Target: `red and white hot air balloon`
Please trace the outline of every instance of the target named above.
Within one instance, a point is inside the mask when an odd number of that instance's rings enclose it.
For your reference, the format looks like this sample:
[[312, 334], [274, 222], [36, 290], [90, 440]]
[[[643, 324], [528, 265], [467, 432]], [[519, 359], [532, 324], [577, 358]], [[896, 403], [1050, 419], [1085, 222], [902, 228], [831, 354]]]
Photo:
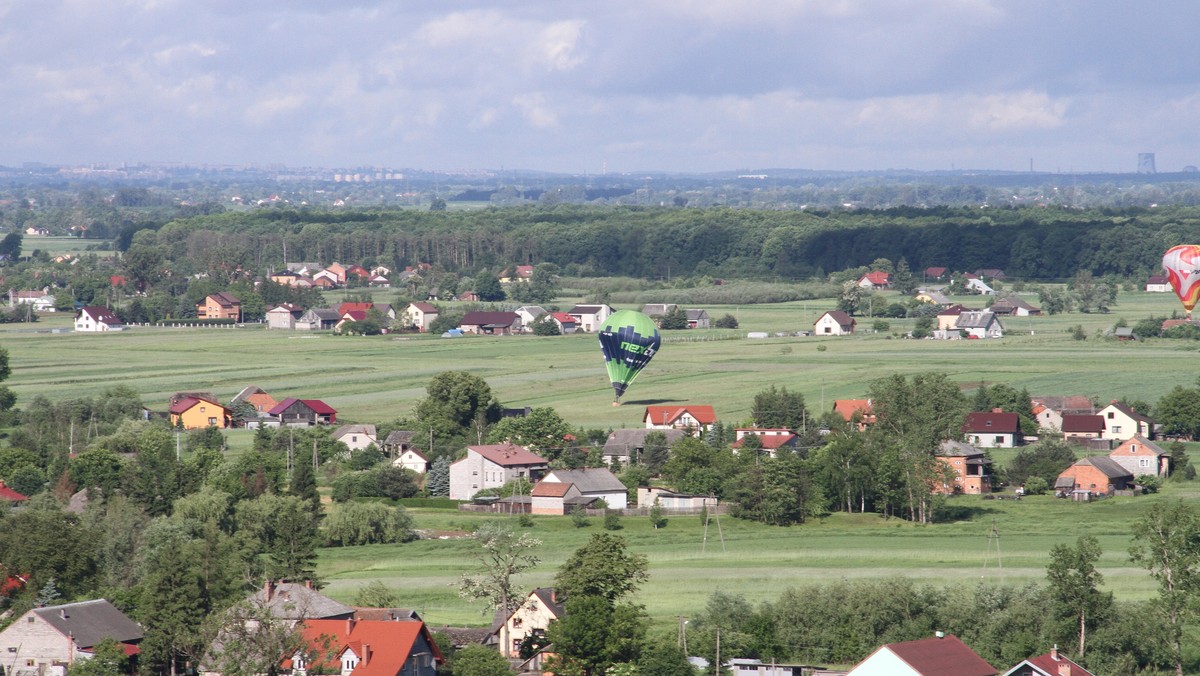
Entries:
[[1171, 248], [1164, 254], [1162, 265], [1168, 276], [1169, 282], [1184, 306], [1189, 316], [1200, 297], [1200, 245], [1180, 245]]

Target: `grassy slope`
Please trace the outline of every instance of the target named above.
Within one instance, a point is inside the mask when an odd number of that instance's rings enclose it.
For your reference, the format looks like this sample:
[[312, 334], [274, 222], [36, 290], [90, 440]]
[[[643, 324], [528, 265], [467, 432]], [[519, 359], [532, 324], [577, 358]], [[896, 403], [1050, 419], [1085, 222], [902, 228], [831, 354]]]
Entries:
[[[345, 420], [384, 421], [408, 414], [432, 373], [463, 368], [484, 377], [507, 405], [554, 406], [569, 422], [588, 427], [639, 426], [644, 404], [666, 402], [712, 403], [724, 421], [745, 419], [754, 394], [771, 383], [803, 392], [813, 408], [830, 407], [834, 398], [861, 397], [869, 380], [891, 372], [945, 371], [969, 390], [980, 381], [1003, 382], [1044, 394], [1088, 394], [1104, 400], [1125, 396], [1153, 401], [1177, 384], [1191, 385], [1196, 375], [1186, 366], [1196, 345], [1165, 341], [1129, 345], [1096, 339], [1073, 341], [1064, 331], [1078, 323], [1092, 336], [1124, 315], [1131, 323], [1150, 314], [1168, 315], [1178, 303], [1162, 293], [1125, 295], [1113, 315], [1073, 315], [1011, 320], [1009, 337], [995, 341], [909, 341], [875, 334], [844, 338], [784, 338], [683, 342], [676, 339], [730, 335], [730, 331], [669, 333], [667, 344], [630, 391], [625, 405], [614, 409], [594, 336], [439, 339], [432, 337], [343, 338], [256, 329], [141, 329], [103, 336], [35, 332], [70, 326], [70, 316], [51, 317], [33, 325], [11, 325], [0, 328], [0, 346], [9, 351], [13, 375], [8, 383], [25, 402], [36, 393], [55, 399], [95, 394], [117, 383], [131, 384], [152, 408], [165, 409], [167, 397], [176, 390], [209, 390], [226, 399], [250, 383], [282, 396], [318, 397], [330, 402]], [[697, 518], [673, 518], [666, 530], [652, 531], [644, 519], [626, 519], [624, 533], [636, 551], [651, 557], [652, 581], [645, 591], [646, 606], [657, 619], [695, 611], [714, 588], [743, 593], [754, 600], [774, 598], [782, 588], [842, 578], [901, 573], [937, 583], [968, 584], [982, 578], [1018, 582], [1041, 579], [1050, 546], [1089, 533], [1102, 539], [1106, 584], [1122, 598], [1148, 598], [1154, 590], [1150, 578], [1126, 562], [1128, 524], [1157, 497], [1115, 500], [1080, 506], [1042, 497], [1013, 503], [967, 497], [954, 500], [967, 517], [962, 522], [922, 528], [869, 515], [837, 515], [798, 528], [778, 529], [722, 518], [725, 552], [711, 527], [706, 554], [700, 555], [703, 533]], [[432, 623], [485, 623], [485, 619], [454, 594], [453, 581], [470, 566], [468, 542], [432, 540], [405, 545], [323, 551], [320, 567], [333, 595], [347, 600], [365, 580], [381, 579], [400, 591], [402, 602], [420, 608]], [[832, 303], [809, 302], [765, 306], [709, 307], [710, 315], [737, 314], [745, 331], [802, 331]], [[539, 519], [534, 531], [544, 538], [543, 564], [523, 581], [529, 584], [549, 583], [557, 566], [597, 528], [574, 530], [567, 519]], [[419, 528], [468, 530], [478, 517], [434, 510], [416, 511]], [[982, 567], [993, 521], [1000, 531], [1004, 573]], [[1200, 488], [1171, 486], [1171, 495], [1195, 498]], [[890, 319], [892, 333], [907, 330], [912, 321]], [[248, 435], [235, 433], [230, 440], [238, 449], [249, 443]]]

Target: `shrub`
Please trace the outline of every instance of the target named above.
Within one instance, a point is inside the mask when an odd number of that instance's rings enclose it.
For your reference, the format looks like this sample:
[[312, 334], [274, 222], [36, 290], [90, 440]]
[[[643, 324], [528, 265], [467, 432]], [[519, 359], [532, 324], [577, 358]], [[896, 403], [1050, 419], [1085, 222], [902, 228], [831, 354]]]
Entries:
[[712, 322], [713, 328], [736, 329], [740, 326], [737, 318], [730, 314], [726, 313]]
[[1028, 495], [1041, 495], [1046, 493], [1049, 488], [1049, 484], [1043, 477], [1037, 476], [1032, 476], [1027, 479], [1024, 485], [1024, 493]]
[[403, 508], [389, 506], [377, 503], [363, 503], [351, 502], [333, 510], [324, 521], [324, 538], [326, 546], [352, 546], [369, 544], [406, 542], [415, 539], [415, 534], [412, 529], [413, 523]]
[[620, 518], [618, 514], [614, 512], [609, 512], [605, 514], [603, 526], [604, 525], [605, 530], [614, 531], [624, 528], [620, 522]]

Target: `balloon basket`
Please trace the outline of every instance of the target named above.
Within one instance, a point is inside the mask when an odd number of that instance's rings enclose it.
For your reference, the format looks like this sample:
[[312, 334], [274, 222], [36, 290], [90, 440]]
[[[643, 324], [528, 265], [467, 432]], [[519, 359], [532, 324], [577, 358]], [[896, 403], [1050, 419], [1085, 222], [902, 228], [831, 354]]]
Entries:
[[613, 401], [611, 405], [614, 407], [618, 407], [621, 406], [621, 402], [617, 401]]

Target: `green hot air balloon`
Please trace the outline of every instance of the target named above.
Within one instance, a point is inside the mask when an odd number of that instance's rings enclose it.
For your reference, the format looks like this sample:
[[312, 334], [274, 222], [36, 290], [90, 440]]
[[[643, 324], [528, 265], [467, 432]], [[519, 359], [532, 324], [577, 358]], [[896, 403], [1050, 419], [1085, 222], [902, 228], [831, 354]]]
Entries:
[[614, 405], [619, 404], [619, 400], [640, 371], [647, 365], [661, 345], [661, 338], [655, 322], [645, 314], [630, 310], [621, 310], [609, 317], [600, 328], [599, 339], [611, 383], [616, 394]]

